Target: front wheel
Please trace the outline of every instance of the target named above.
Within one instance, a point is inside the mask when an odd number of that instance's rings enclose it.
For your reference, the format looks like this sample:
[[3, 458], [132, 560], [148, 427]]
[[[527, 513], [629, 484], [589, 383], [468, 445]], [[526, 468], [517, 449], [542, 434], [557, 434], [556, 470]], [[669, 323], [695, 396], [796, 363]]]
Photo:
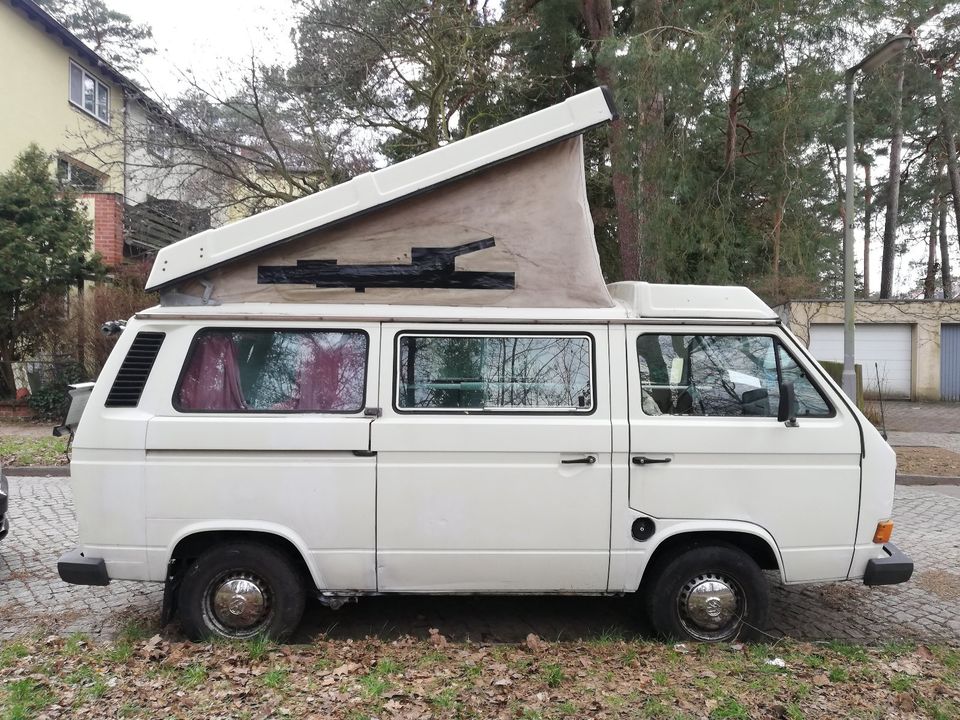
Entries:
[[752, 637], [765, 627], [769, 603], [769, 589], [765, 578], [754, 559], [734, 546], [715, 545], [690, 548], [665, 561], [657, 567], [646, 589], [646, 602], [648, 615], [655, 631], [665, 638], [710, 642], [722, 642]]
[[179, 589], [179, 608], [181, 627], [191, 640], [198, 641], [215, 637], [227, 639], [245, 639], [261, 636], [282, 641], [295, 630], [302, 616], [305, 603], [305, 589], [302, 577], [287, 555], [269, 546], [256, 543], [243, 542], [227, 545], [219, 545], [209, 549], [193, 562], [184, 575]]

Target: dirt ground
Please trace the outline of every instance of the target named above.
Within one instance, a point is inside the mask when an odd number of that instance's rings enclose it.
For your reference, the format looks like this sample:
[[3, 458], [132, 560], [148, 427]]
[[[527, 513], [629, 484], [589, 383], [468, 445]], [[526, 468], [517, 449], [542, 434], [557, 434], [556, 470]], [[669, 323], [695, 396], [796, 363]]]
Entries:
[[0, 420], [0, 437], [28, 437], [32, 438], [49, 437], [52, 435], [52, 429], [55, 423], [39, 423], [31, 421], [22, 421]]
[[945, 477], [951, 477], [960, 476], [960, 455], [942, 448], [934, 447], [896, 447], [898, 474], [911, 475], [923, 475]]

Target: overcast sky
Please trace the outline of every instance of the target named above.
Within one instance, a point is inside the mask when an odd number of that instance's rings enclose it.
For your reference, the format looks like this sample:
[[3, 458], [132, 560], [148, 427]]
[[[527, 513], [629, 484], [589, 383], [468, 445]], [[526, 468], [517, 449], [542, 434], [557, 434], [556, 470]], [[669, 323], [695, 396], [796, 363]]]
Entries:
[[161, 0], [107, 0], [111, 8], [129, 15], [136, 22], [145, 22], [152, 26], [158, 53], [143, 60], [141, 76], [133, 78], [151, 87], [155, 94], [167, 99], [188, 87], [182, 74], [191, 70], [202, 83], [215, 83], [223, 74], [230, 75], [249, 61], [253, 51], [262, 62], [290, 59], [292, 55], [289, 33], [294, 23], [294, 10], [290, 0]]

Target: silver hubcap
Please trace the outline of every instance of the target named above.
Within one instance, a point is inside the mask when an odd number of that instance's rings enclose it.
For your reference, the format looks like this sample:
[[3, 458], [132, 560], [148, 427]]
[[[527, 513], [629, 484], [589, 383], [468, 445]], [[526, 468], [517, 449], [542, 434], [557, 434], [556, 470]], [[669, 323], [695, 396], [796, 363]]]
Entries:
[[263, 622], [269, 611], [268, 596], [263, 582], [258, 578], [249, 574], [228, 576], [212, 584], [209, 605], [216, 622], [226, 630], [227, 634], [249, 630], [256, 627]]
[[680, 620], [686, 631], [694, 638], [705, 641], [715, 641], [725, 639], [733, 633], [745, 611], [745, 601], [743, 593], [736, 581], [714, 573], [707, 573], [691, 579], [682, 589], [678, 599]]

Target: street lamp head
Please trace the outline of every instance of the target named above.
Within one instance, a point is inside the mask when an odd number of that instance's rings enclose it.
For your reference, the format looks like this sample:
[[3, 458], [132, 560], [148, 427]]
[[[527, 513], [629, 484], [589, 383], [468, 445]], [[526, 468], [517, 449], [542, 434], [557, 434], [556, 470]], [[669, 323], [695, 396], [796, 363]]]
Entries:
[[882, 45], [874, 50], [847, 72], [851, 75], [861, 70], [865, 73], [870, 73], [906, 50], [913, 42], [913, 34], [903, 33], [890, 38]]

